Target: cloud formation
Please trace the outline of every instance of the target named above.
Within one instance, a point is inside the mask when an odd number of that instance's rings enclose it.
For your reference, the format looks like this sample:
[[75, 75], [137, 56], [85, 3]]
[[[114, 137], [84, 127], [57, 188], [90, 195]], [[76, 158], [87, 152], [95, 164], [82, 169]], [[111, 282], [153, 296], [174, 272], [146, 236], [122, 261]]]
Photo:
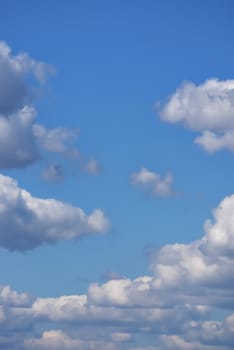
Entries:
[[56, 128], [50, 129], [45, 128], [43, 125], [35, 124], [33, 127], [33, 131], [36, 138], [40, 146], [44, 149], [48, 151], [56, 153], [73, 157], [79, 157], [79, 152], [72, 146], [79, 133], [79, 129]]
[[20, 109], [29, 102], [29, 98], [30, 92], [26, 80], [27, 76], [29, 75], [37, 81], [41, 82], [45, 81], [46, 77], [54, 73], [54, 68], [46, 63], [34, 60], [28, 54], [24, 53], [20, 53], [16, 55], [13, 55], [9, 46], [4, 42], [0, 41], [0, 86], [5, 87], [0, 89], [0, 114], [8, 115], [13, 113]]
[[159, 114], [161, 119], [170, 123], [180, 123], [191, 130], [202, 133], [195, 139], [195, 143], [199, 144], [207, 151], [211, 153], [224, 149], [234, 151], [234, 144], [233, 140], [234, 130], [234, 80], [226, 80], [222, 81], [217, 79], [209, 79], [202, 84], [196, 85], [191, 82], [186, 82], [180, 87], [170, 96], [165, 104], [159, 104]]
[[173, 181], [173, 177], [171, 173], [166, 174], [165, 177], [161, 177], [158, 173], [154, 172], [151, 171], [145, 168], [141, 168], [138, 172], [133, 173], [131, 176], [131, 182], [133, 185], [137, 185], [147, 190], [153, 195], [157, 197], [161, 197], [163, 198], [171, 196], [174, 194], [172, 187]]
[[37, 147], [33, 133], [33, 125], [36, 115], [35, 110], [31, 107], [25, 106], [20, 110], [12, 114], [7, 117], [0, 115], [0, 168], [18, 168], [24, 167], [34, 162], [40, 158], [39, 151]]
[[0, 245], [10, 250], [26, 250], [31, 249], [46, 242], [52, 243], [60, 239], [69, 239], [78, 238], [86, 234], [104, 233], [108, 227], [108, 221], [103, 212], [99, 209], [94, 210], [90, 215], [86, 215], [82, 209], [73, 206], [53, 199], [44, 199], [33, 197], [30, 193], [23, 189], [19, 188], [17, 182], [11, 178], [6, 176], [0, 175]]
[[[232, 350], [233, 346], [234, 326], [234, 315], [231, 311], [234, 305], [234, 280], [233, 275], [234, 263], [233, 244], [234, 230], [232, 217], [230, 213], [234, 205], [234, 196], [230, 196], [223, 199], [213, 212], [213, 220], [206, 221], [204, 234], [199, 240], [186, 244], [172, 244], [164, 246], [154, 254], [150, 264], [150, 276], [138, 276], [133, 280], [126, 278], [112, 279], [102, 284], [91, 283], [86, 294], [44, 298], [30, 296], [26, 293], [19, 293], [6, 286], [0, 287], [0, 322], [1, 326], [0, 349], [15, 349], [17, 344], [19, 350], [43, 349], [47, 350], [60, 349], [72, 350], [77, 348], [81, 349], [146, 350], [170, 350], [174, 349], [197, 350]], [[216, 320], [213, 311], [223, 309], [227, 315]], [[147, 339], [148, 346], [139, 346], [139, 340]], [[11, 339], [6, 336], [11, 329]], [[8, 205], [13, 208], [11, 197]]]
[[13, 55], [9, 46], [5, 42], [0, 42], [0, 86], [5, 88], [0, 88], [0, 168], [6, 169], [13, 168], [22, 168], [27, 166], [40, 159], [40, 154], [42, 149], [62, 155], [78, 158], [79, 153], [74, 145], [74, 142], [78, 136], [79, 130], [75, 129], [60, 128], [48, 129], [44, 126], [36, 123], [36, 110], [32, 107], [31, 94], [32, 86], [35, 82], [40, 83], [44, 82], [49, 75], [54, 74], [54, 68], [43, 62], [34, 60], [26, 53], [21, 53]]
[[36, 116], [36, 112], [30, 105], [30, 88], [27, 83], [28, 76], [37, 82], [43, 82], [47, 76], [54, 73], [53, 67], [46, 64], [46, 63], [34, 60], [25, 53], [21, 53], [13, 55], [9, 46], [5, 42], [0, 42], [0, 86], [5, 88], [0, 88], [0, 168], [20, 168], [31, 164], [40, 158], [33, 131], [33, 126]]

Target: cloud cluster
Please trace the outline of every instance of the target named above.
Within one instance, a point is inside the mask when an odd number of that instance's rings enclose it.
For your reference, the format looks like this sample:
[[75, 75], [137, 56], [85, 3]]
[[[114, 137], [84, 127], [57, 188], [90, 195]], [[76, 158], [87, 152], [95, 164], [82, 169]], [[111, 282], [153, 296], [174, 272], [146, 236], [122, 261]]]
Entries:
[[33, 132], [33, 125], [36, 115], [35, 110], [29, 106], [30, 100], [30, 90], [26, 82], [28, 76], [30, 76], [36, 81], [44, 81], [47, 75], [53, 73], [53, 68], [45, 63], [36, 61], [24, 53], [13, 55], [8, 45], [0, 41], [0, 86], [5, 88], [0, 88], [0, 168], [5, 168], [24, 167], [39, 159], [39, 154]]
[[31, 164], [41, 158], [40, 154], [42, 149], [50, 152], [54, 152], [65, 156], [78, 157], [79, 153], [73, 144], [79, 133], [79, 129], [55, 128], [49, 130], [42, 125], [36, 123], [36, 112], [32, 105], [32, 88], [29, 83], [43, 83], [49, 75], [54, 74], [54, 68], [46, 63], [35, 60], [25, 53], [20, 53], [16, 55], [12, 54], [10, 47], [5, 42], [0, 42], [0, 86], [5, 88], [0, 88], [0, 168], [4, 169], [15, 168], [22, 168]]
[[73, 206], [54, 199], [44, 199], [33, 197], [30, 193], [23, 189], [19, 188], [17, 182], [11, 178], [6, 176], [0, 175], [0, 245], [10, 250], [26, 250], [31, 249], [45, 242], [52, 243], [60, 239], [69, 239], [78, 238], [84, 235], [98, 233], [102, 233], [106, 231], [108, 227], [108, 221], [103, 212], [99, 209], [93, 211], [90, 215], [86, 215], [82, 209]]
[[[0, 349], [6, 348], [7, 332], [11, 329], [12, 338], [9, 348], [14, 349], [16, 341], [20, 350], [42, 349], [46, 350], [61, 349], [73, 350], [77, 348], [81, 349], [146, 350], [170, 350], [174, 349], [197, 350], [232, 350], [233, 346], [234, 326], [234, 314], [227, 311], [233, 309], [234, 303], [234, 282], [233, 273], [234, 265], [233, 242], [234, 233], [232, 216], [230, 214], [234, 205], [234, 196], [224, 198], [213, 213], [214, 219], [206, 221], [204, 234], [199, 240], [186, 244], [173, 244], [164, 246], [153, 255], [150, 266], [151, 274], [147, 276], [139, 276], [133, 280], [126, 278], [112, 279], [102, 284], [91, 283], [86, 294], [78, 295], [71, 295], [49, 298], [32, 297], [25, 293], [18, 293], [7, 286], [0, 287], [0, 320], [2, 332], [0, 339]], [[212, 312], [218, 309], [226, 310], [226, 316], [222, 319], [215, 320]], [[149, 346], [139, 347], [139, 339], [143, 340], [147, 337]], [[9, 206], [13, 206], [10, 199]]]
[[0, 89], [0, 114], [7, 115], [11, 114], [19, 110], [25, 105], [29, 103], [29, 99], [30, 93], [26, 80], [27, 76], [29, 75], [37, 81], [42, 82], [46, 79], [47, 76], [54, 73], [54, 68], [46, 63], [34, 60], [25, 53], [21, 53], [17, 55], [13, 55], [9, 46], [5, 42], [0, 42], [0, 86], [5, 87]]
[[131, 182], [133, 185], [137, 185], [142, 187], [147, 190], [153, 195], [159, 197], [165, 198], [166, 197], [172, 196], [174, 192], [173, 191], [172, 187], [173, 181], [173, 177], [171, 173], [168, 173], [165, 177], [161, 177], [158, 173], [154, 172], [151, 171], [145, 168], [141, 168], [138, 172], [133, 173], [131, 176]]
[[211, 153], [224, 149], [234, 151], [234, 144], [233, 140], [234, 130], [234, 80], [229, 80], [221, 81], [217, 79], [210, 79], [201, 84], [196, 86], [194, 83], [190, 82], [185, 83], [180, 87], [170, 96], [165, 104], [161, 105], [159, 103], [159, 113], [162, 120], [171, 123], [180, 123], [191, 130], [201, 132], [201, 135], [195, 139], [195, 143], [199, 144], [207, 151]]

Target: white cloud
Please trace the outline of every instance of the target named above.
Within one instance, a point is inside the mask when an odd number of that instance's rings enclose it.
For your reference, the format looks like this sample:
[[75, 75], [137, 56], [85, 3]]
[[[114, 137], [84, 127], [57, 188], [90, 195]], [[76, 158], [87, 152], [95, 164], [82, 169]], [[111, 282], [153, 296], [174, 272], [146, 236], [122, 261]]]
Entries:
[[118, 350], [114, 343], [102, 341], [88, 340], [83, 340], [71, 337], [64, 332], [60, 330], [51, 330], [43, 333], [41, 338], [38, 339], [34, 338], [30, 338], [25, 340], [25, 348], [31, 350], [37, 349], [40, 350], [97, 350], [101, 349], [106, 350]]
[[0, 303], [5, 305], [21, 307], [28, 306], [32, 302], [32, 298], [30, 297], [28, 293], [18, 293], [17, 291], [10, 289], [12, 288], [8, 285], [6, 286], [0, 286]]
[[118, 342], [128, 342], [132, 339], [132, 335], [128, 333], [124, 333], [116, 332], [117, 333], [112, 333], [112, 336], [111, 334], [113, 341]]
[[[212, 310], [218, 308], [231, 309], [234, 304], [234, 282], [233, 275], [234, 261], [232, 251], [232, 240], [234, 233], [230, 215], [234, 201], [234, 195], [224, 199], [214, 211], [214, 220], [205, 224], [205, 235], [199, 240], [186, 244], [176, 244], [166, 245], [156, 252], [151, 262], [151, 276], [141, 276], [133, 280], [125, 278], [110, 280], [103, 284], [91, 283], [86, 294], [65, 296], [50, 298], [39, 298], [31, 299], [31, 303], [27, 304], [27, 294], [23, 295], [13, 292], [6, 286], [5, 293], [6, 297], [0, 300], [2, 307], [1, 325], [4, 329], [10, 325], [22, 333], [26, 349], [57, 349], [60, 344], [63, 348], [72, 349], [78, 347], [82, 349], [93, 349], [113, 347], [119, 350], [126, 349], [157, 349], [154, 345], [157, 340], [158, 349], [166, 350], [176, 349], [201, 350], [232, 350], [232, 342], [234, 331], [234, 317], [231, 313], [223, 320], [217, 321], [213, 319]], [[39, 326], [44, 332], [40, 338], [26, 335], [25, 327], [29, 325]], [[147, 337], [152, 340], [151, 346], [139, 347], [138, 340], [142, 337]], [[77, 334], [77, 329], [87, 330], [87, 336]], [[56, 325], [61, 330], [47, 331], [46, 328], [53, 329]], [[20, 306], [21, 302], [8, 302], [12, 300], [21, 300], [24, 307]], [[102, 332], [99, 338], [95, 338], [100, 328]], [[221, 246], [218, 237], [223, 237]], [[20, 320], [24, 321], [19, 329]]]
[[150, 171], [149, 170], [145, 168], [141, 168], [138, 172], [133, 173], [131, 176], [131, 183], [134, 185], [138, 185], [149, 190], [154, 196], [165, 198], [173, 195], [172, 185], [173, 181], [173, 177], [171, 173], [168, 173], [164, 178], [162, 177], [157, 173]]
[[32, 129], [36, 114], [34, 109], [30, 107], [25, 106], [24, 108], [6, 118], [0, 114], [0, 168], [5, 168], [24, 167], [39, 159], [39, 153], [35, 143], [34, 137]]
[[28, 103], [29, 91], [26, 82], [26, 78], [28, 74], [32, 76], [39, 81], [44, 81], [47, 75], [53, 73], [54, 71], [53, 67], [49, 66], [49, 65], [42, 62], [37, 61], [29, 57], [26, 53], [22, 53], [15, 55], [12, 54], [9, 46], [5, 42], [0, 41], [0, 86], [5, 88], [0, 88], [0, 114], [4, 114], [7, 115], [20, 109], [26, 104]]
[[163, 105], [159, 105], [159, 113], [162, 120], [171, 123], [181, 123], [191, 130], [197, 131], [201, 131], [202, 135], [197, 137], [195, 140], [196, 143], [201, 145], [207, 152], [215, 152], [221, 149], [226, 149], [234, 151], [234, 144], [233, 140], [234, 128], [234, 80], [221, 81], [217, 79], [209, 79], [202, 84], [196, 85], [190, 82], [185, 83], [175, 91], [176, 92], [169, 97], [167, 102]]
[[213, 210], [213, 214], [215, 221], [207, 220], [205, 224], [205, 228], [206, 234], [204, 240], [208, 250], [214, 254], [217, 254], [225, 256], [232, 256], [234, 259], [234, 219], [233, 215], [234, 209], [234, 194], [223, 199], [217, 208]]
[[[225, 198], [214, 211], [214, 222], [208, 220], [205, 224], [205, 235], [199, 240], [186, 244], [173, 244], [164, 246], [152, 256], [151, 266], [152, 276], [148, 276], [139, 277], [134, 280], [127, 279], [117, 280], [112, 280], [100, 285], [96, 283], [90, 285], [88, 292], [89, 299], [97, 305], [136, 306], [168, 307], [174, 304], [180, 305], [182, 303], [221, 307], [231, 307], [234, 302], [234, 292], [233, 294], [234, 282], [233, 272], [234, 264], [234, 226], [232, 216], [234, 201], [234, 196], [230, 196]], [[204, 307], [203, 311], [206, 312], [208, 308]]]
[[103, 212], [99, 209], [93, 211], [90, 215], [86, 215], [82, 209], [73, 206], [53, 199], [43, 199], [34, 197], [28, 192], [18, 187], [17, 182], [11, 178], [6, 176], [0, 175], [0, 245], [11, 250], [24, 250], [31, 249], [45, 242], [52, 243], [60, 239], [67, 239], [78, 238], [87, 234], [101, 233], [105, 232], [108, 226], [108, 222]]
[[9, 46], [5, 42], [0, 42], [0, 86], [4, 88], [0, 88], [0, 168], [19, 168], [27, 166], [39, 159], [40, 157], [37, 143], [42, 148], [48, 151], [70, 156], [74, 157], [78, 157], [79, 153], [73, 145], [78, 133], [78, 129], [55, 128], [48, 130], [43, 125], [35, 124], [36, 112], [30, 105], [30, 85], [27, 80], [27, 76], [31, 76], [35, 81], [44, 82], [47, 76], [54, 73], [54, 68], [48, 64], [32, 59], [27, 53], [21, 53], [13, 55]]
[[34, 124], [33, 128], [34, 134], [39, 143], [42, 148], [48, 151], [74, 157], [79, 157], [79, 152], [72, 146], [79, 133], [79, 129], [56, 128], [51, 129], [47, 129], [43, 126], [38, 124]]
[[222, 149], [226, 149], [232, 151], [234, 151], [234, 130], [230, 130], [220, 135], [215, 133], [211, 131], [206, 131], [202, 132], [202, 135], [195, 138], [195, 143], [196, 143], [203, 147], [207, 152], [212, 153], [216, 152]]

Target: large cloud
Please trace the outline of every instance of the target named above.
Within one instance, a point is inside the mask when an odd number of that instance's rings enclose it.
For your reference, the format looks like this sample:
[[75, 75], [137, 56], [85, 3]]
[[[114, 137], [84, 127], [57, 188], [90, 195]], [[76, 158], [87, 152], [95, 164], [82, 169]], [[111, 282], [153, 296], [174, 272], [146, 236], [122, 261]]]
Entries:
[[0, 245], [11, 250], [24, 250], [31, 249], [45, 242], [51, 243], [61, 239], [67, 239], [78, 238], [87, 234], [101, 233], [105, 232], [108, 226], [108, 222], [103, 212], [99, 209], [93, 211], [90, 215], [86, 215], [82, 209], [73, 206], [53, 199], [42, 199], [33, 197], [30, 193], [18, 187], [17, 182], [11, 178], [6, 176], [0, 175]]
[[[168, 350], [176, 349], [195, 350], [233, 350], [234, 322], [234, 315], [231, 311], [234, 307], [234, 283], [233, 272], [234, 266], [233, 243], [234, 232], [231, 212], [234, 205], [234, 196], [224, 198], [213, 212], [214, 219], [205, 222], [205, 235], [198, 240], [187, 244], [173, 244], [164, 246], [154, 254], [150, 267], [151, 271], [150, 276], [139, 276], [133, 280], [126, 278], [110, 280], [103, 284], [91, 283], [86, 294], [44, 298], [30, 296], [26, 293], [18, 293], [7, 286], [0, 288], [0, 319], [2, 334], [2, 344], [0, 336], [0, 349], [5, 349], [8, 340], [9, 348], [14, 349], [17, 343], [20, 350], [27, 349], [44, 349], [48, 350], [63, 348], [70, 350], [77, 348], [88, 349], [145, 350]], [[8, 207], [15, 207], [14, 195], [9, 190]], [[220, 308], [224, 308], [226, 316], [222, 320], [221, 313], [217, 321], [214, 316]], [[23, 205], [30, 205], [34, 209], [33, 200], [29, 196], [30, 200]], [[29, 194], [21, 194], [18, 198], [19, 202]], [[147, 346], [139, 346], [147, 338]], [[36, 206], [40, 208], [40, 199]], [[7, 337], [10, 331], [11, 341]], [[12, 184], [13, 180], [7, 179]]]
[[167, 102], [163, 105], [159, 105], [159, 113], [162, 120], [171, 123], [181, 123], [191, 130], [203, 132], [202, 134], [195, 139], [195, 142], [201, 145], [207, 152], [214, 152], [223, 149], [234, 151], [234, 144], [233, 140], [234, 128], [234, 80], [229, 80], [221, 81], [217, 79], [210, 79], [199, 85], [196, 85], [191, 82], [185, 83], [180, 87], [169, 97]]
[[96, 283], [90, 285], [88, 293], [89, 299], [96, 305], [108, 306], [131, 307], [135, 306], [150, 307], [171, 307], [173, 304], [180, 305], [184, 303], [205, 305], [211, 307], [221, 307], [230, 308], [234, 307], [234, 278], [233, 274], [234, 264], [234, 223], [232, 214], [234, 206], [234, 196], [230, 196], [225, 198], [214, 211], [214, 221], [207, 220], [205, 224], [205, 235], [199, 240], [186, 244], [177, 244], [167, 245], [163, 247], [154, 254], [151, 263], [152, 276], [142, 276], [132, 280], [128, 279], [116, 280], [112, 280], [100, 285]]

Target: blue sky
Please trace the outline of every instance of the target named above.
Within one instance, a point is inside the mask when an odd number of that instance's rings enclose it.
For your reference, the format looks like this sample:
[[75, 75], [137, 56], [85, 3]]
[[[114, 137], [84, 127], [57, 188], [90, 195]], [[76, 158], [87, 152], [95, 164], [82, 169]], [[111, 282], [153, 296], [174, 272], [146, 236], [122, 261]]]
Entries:
[[[67, 349], [142, 350], [199, 349], [231, 350], [234, 324], [233, 307], [233, 255], [234, 247], [233, 200], [234, 103], [233, 56], [234, 6], [232, 1], [59, 1], [24, 1], [9, 1], [0, 5], [0, 166], [1, 170], [0, 205], [0, 319], [3, 329], [0, 333], [0, 349]], [[84, 311], [80, 315], [81, 295]], [[215, 327], [220, 330], [217, 335], [212, 331]], [[172, 322], [176, 315], [180, 321]]]

